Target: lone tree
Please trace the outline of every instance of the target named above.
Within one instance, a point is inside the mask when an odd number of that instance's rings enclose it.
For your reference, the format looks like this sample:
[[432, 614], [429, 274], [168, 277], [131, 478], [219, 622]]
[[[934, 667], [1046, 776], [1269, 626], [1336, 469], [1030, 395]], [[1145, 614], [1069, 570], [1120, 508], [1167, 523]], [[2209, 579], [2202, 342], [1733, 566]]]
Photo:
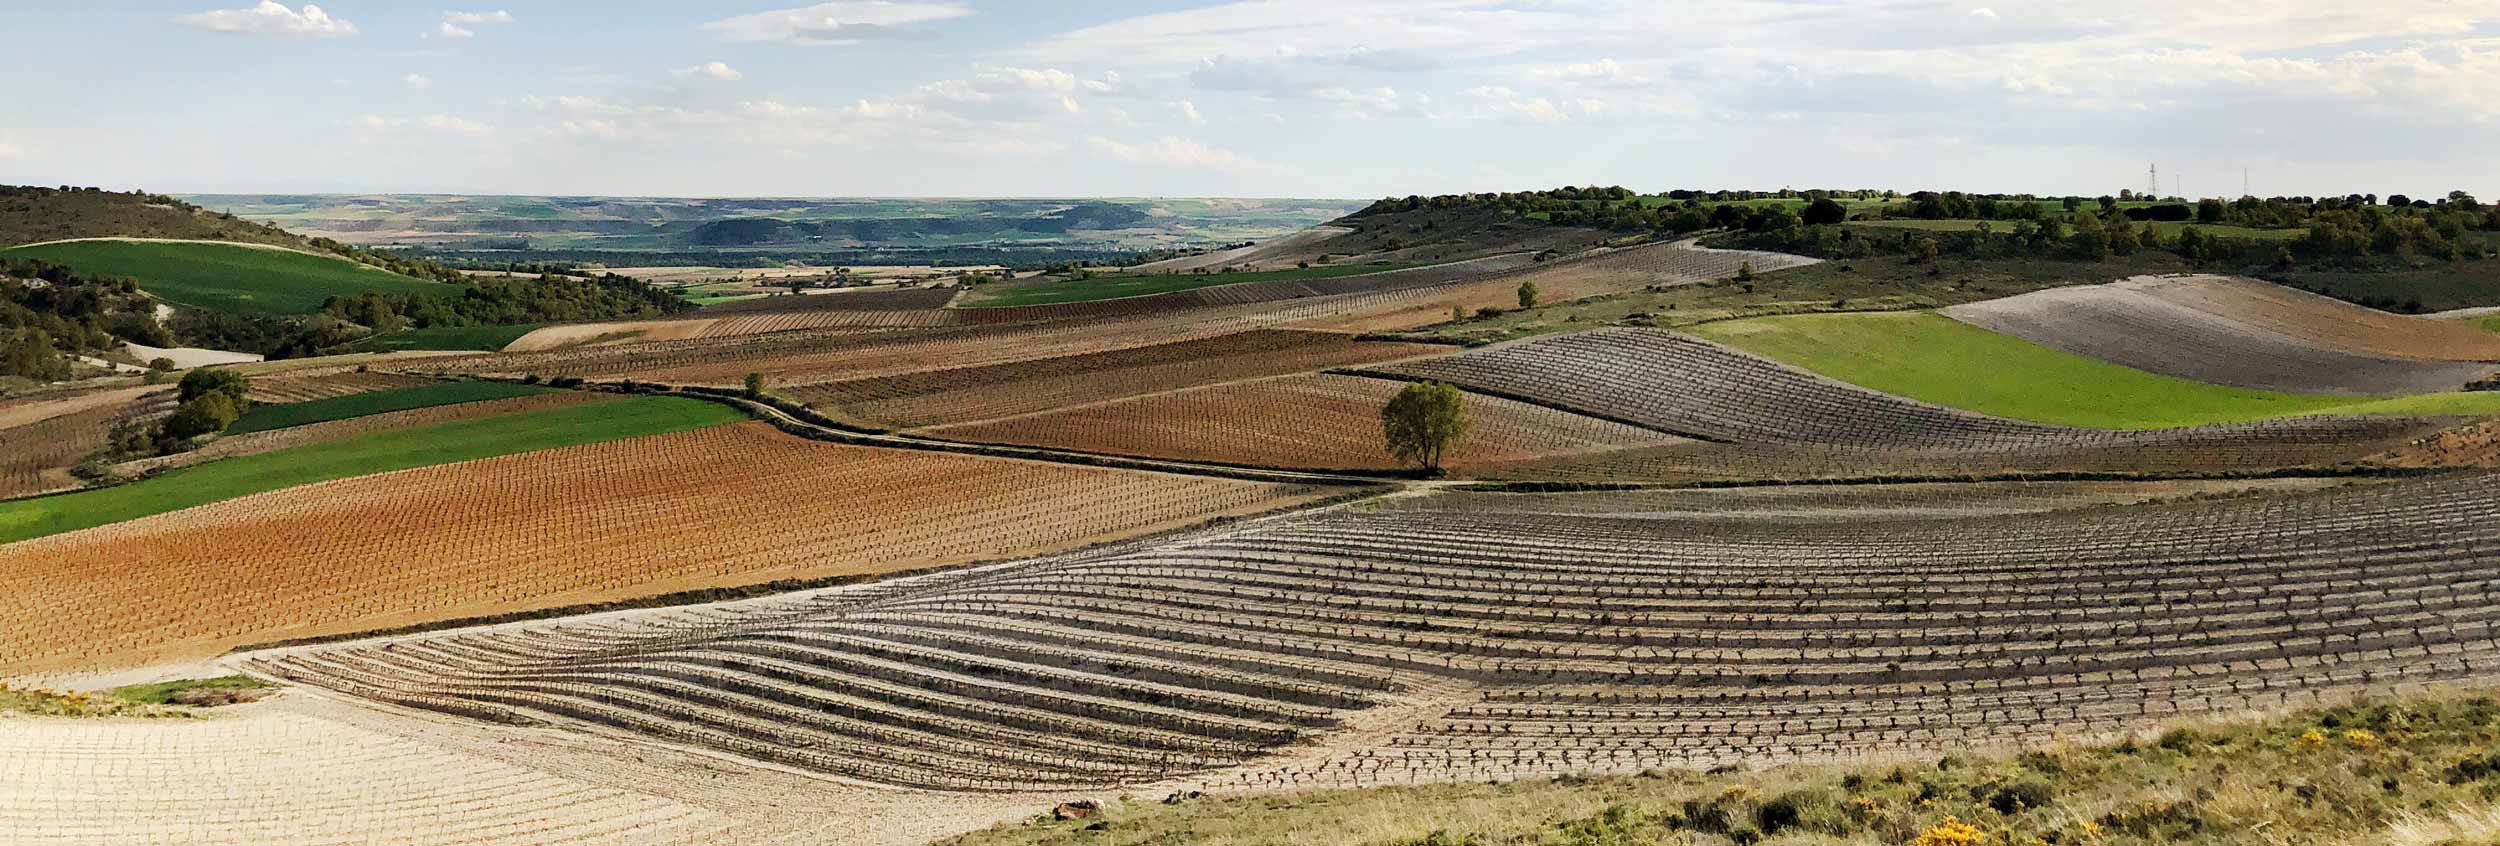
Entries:
[[1539, 290], [1533, 281], [1526, 281], [1521, 284], [1517, 290], [1517, 301], [1521, 309], [1529, 309], [1537, 306], [1539, 295]]
[[768, 388], [768, 379], [762, 372], [751, 372], [745, 376], [744, 385], [744, 391], [746, 396], [751, 399], [761, 399]]
[[1470, 426], [1462, 393], [1452, 386], [1437, 381], [1408, 384], [1383, 407], [1381, 418], [1387, 450], [1402, 463], [1415, 463], [1429, 470], [1438, 471], [1445, 455], [1465, 438]]
[[1842, 223], [1847, 217], [1847, 209], [1837, 202], [1827, 197], [1818, 199], [1807, 206], [1801, 216], [1803, 222], [1810, 225], [1824, 225]]

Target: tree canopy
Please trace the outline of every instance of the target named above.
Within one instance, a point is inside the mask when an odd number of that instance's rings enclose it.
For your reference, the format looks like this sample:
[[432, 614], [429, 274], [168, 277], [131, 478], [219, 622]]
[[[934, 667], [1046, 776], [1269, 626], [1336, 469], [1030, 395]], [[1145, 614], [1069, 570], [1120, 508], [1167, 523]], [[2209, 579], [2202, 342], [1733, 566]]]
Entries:
[[1384, 406], [1381, 416], [1387, 451], [1401, 462], [1414, 463], [1428, 469], [1439, 470], [1447, 453], [1464, 440], [1470, 427], [1463, 394], [1455, 387], [1440, 382], [1421, 382], [1407, 385]]

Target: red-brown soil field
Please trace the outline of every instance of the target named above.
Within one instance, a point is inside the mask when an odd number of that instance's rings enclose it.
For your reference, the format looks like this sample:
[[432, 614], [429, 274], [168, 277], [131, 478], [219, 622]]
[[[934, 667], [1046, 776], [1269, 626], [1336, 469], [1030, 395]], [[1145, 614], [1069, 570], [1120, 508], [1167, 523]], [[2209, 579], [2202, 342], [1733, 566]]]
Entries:
[[827, 445], [791, 437], [758, 422], [326, 482], [0, 547], [0, 673], [125, 665], [207, 656], [238, 644], [783, 579], [874, 573], [1047, 552], [1325, 495], [1312, 488], [935, 453]]
[[1365, 341], [1345, 334], [1272, 330], [1257, 330], [1218, 337], [1095, 353], [1050, 357], [988, 366], [942, 369], [892, 376], [814, 384], [783, 391], [790, 398], [835, 409], [852, 418], [897, 428], [967, 423], [1208, 384], [1433, 355], [1447, 350], [1436, 345]]
[[[975, 442], [1016, 444], [1161, 458], [1259, 466], [1351, 470], [1390, 470], [1398, 466], [1383, 447], [1379, 409], [1405, 385], [1397, 381], [1351, 376], [1308, 374], [1222, 384], [979, 424], [931, 429], [929, 434]], [[1487, 463], [1692, 442], [1672, 435], [1521, 402], [1479, 395], [1467, 398], [1472, 431], [1446, 463], [1457, 470]]]

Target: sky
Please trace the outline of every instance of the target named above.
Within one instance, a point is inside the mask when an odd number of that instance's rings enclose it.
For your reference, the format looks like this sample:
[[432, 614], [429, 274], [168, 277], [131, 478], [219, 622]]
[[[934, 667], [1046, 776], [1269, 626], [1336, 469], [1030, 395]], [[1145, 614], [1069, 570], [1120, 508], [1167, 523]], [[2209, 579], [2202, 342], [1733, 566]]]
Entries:
[[2500, 192], [2500, 0], [2303, 0], [2030, 2], [2013, 0], [1107, 0], [841, 0], [829, 3], [624, 0], [330, 0], [14, 0], [5, 12], [14, 34], [0, 62], [0, 182], [200, 193], [396, 192], [656, 196], [1222, 196], [1354, 198], [1602, 184], [1636, 188], [1895, 188], [2094, 195], [2144, 187], [2157, 164], [2165, 194], [2264, 194]]

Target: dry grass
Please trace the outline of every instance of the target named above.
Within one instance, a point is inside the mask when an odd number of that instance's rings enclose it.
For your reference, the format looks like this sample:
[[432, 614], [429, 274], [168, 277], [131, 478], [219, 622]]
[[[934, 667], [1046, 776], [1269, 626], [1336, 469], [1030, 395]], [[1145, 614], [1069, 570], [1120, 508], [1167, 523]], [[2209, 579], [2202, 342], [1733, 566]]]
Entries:
[[2193, 846], [2488, 843], [2500, 829], [2500, 771], [2491, 767], [2500, 733], [2500, 704], [2486, 697], [2444, 694], [2392, 705], [2362, 703], [2230, 721], [2205, 720], [2107, 742], [1907, 762], [1876, 761], [1719, 774], [1656, 770], [1635, 776], [1440, 785], [1207, 798], [1157, 805], [1150, 796], [1112, 805], [1096, 820], [1005, 825], [943, 842], [950, 846], [1344, 844], [1388, 846], [1476, 846], [1682, 843], [1855, 844], [2186, 844]]

